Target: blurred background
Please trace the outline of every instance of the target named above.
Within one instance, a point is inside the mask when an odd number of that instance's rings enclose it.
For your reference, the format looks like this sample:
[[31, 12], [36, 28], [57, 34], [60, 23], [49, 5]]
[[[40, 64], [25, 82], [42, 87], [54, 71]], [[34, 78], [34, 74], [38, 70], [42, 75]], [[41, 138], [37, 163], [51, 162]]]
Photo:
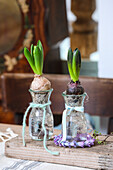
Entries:
[[[73, 51], [76, 47], [81, 51], [82, 59], [82, 64], [81, 71], [80, 75], [85, 76], [97, 77], [106, 78], [113, 78], [113, 22], [113, 1], [111, 0], [105, 1], [107, 0], [8, 0], [0, 0], [0, 74], [7, 73], [31, 73], [32, 71], [23, 54], [24, 47], [30, 48], [31, 43], [36, 44], [40, 38], [44, 48], [44, 73], [51, 74], [68, 74], [66, 61], [68, 48], [71, 47]], [[106, 133], [108, 124], [108, 118], [103, 117], [92, 116], [92, 119], [94, 122], [96, 130]], [[12, 112], [7, 112], [7, 117], [3, 110], [1, 105], [0, 108], [0, 123], [14, 123], [14, 116]], [[1, 95], [0, 93], [0, 98], [2, 103]], [[2, 90], [0, 85], [0, 87], [1, 92]]]

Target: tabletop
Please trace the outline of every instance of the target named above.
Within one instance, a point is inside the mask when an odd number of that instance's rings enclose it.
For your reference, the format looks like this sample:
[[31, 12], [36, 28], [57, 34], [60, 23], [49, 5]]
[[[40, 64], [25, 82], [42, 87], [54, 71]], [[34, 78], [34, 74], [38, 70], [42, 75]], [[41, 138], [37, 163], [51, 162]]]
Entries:
[[[94, 146], [90, 148], [77, 148], [79, 149], [73, 148], [64, 148], [57, 146], [53, 143], [53, 140], [47, 141], [47, 144], [50, 150], [56, 150], [60, 152], [60, 156], [54, 156], [44, 150], [42, 142], [36, 141], [32, 141], [29, 136], [28, 131], [28, 126], [26, 129], [26, 135], [25, 137], [27, 146], [25, 147], [22, 146], [22, 139], [21, 134], [22, 130], [22, 126], [5, 124], [0, 124], [0, 132], [5, 132], [7, 128], [11, 128], [12, 129], [14, 133], [18, 134], [18, 137], [16, 137], [10, 140], [5, 143], [5, 152], [3, 155], [3, 151], [0, 157], [0, 167], [4, 168], [11, 167], [19, 166], [21, 170], [22, 167], [23, 169], [23, 166], [27, 167], [31, 166], [31, 169], [42, 169], [40, 168], [45, 169], [47, 166], [47, 169], [65, 169], [80, 169], [89, 170], [89, 168], [94, 169], [113, 169], [113, 137], [110, 137], [107, 141], [106, 145], [100, 145]], [[57, 130], [55, 130], [54, 134], [58, 134], [60, 132]], [[1, 151], [3, 148], [3, 142], [1, 142]]]

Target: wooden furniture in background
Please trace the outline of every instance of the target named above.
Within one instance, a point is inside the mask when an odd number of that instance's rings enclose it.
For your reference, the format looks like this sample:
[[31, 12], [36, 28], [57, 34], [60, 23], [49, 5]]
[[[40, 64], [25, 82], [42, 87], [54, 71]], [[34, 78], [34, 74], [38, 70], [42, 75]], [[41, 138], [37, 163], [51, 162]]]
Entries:
[[[15, 112], [22, 112], [24, 113], [28, 105], [31, 100], [31, 96], [28, 90], [29, 90], [31, 82], [33, 79], [33, 74], [29, 74], [25, 73], [26, 74], [10, 73], [6, 73], [1, 76], [2, 81], [2, 96], [3, 106], [5, 110], [9, 109]], [[51, 81], [52, 85], [52, 87], [54, 90], [51, 96], [52, 105], [51, 106], [54, 115], [55, 114], [61, 114], [62, 110], [63, 112], [64, 106], [63, 97], [61, 96], [63, 91], [66, 89], [66, 85], [69, 80], [69, 77], [67, 76], [54, 75], [50, 74], [51, 75], [45, 75], [45, 77], [49, 79]]]
[[[89, 113], [90, 115], [107, 116], [112, 117], [113, 115], [113, 106], [112, 108], [113, 102], [113, 97], [112, 99], [113, 93], [113, 79], [91, 78], [93, 77], [80, 77], [80, 80], [83, 86], [89, 97], [89, 101], [85, 105], [85, 111]], [[7, 74], [7, 73], [2, 75], [1, 80], [2, 78], [2, 97], [3, 105], [5, 109], [9, 109], [15, 112], [24, 112], [28, 105], [31, 100], [31, 97], [28, 91], [29, 87], [30, 89], [30, 84], [33, 79], [33, 74], [12, 74], [14, 73]], [[66, 89], [67, 84], [70, 80], [69, 76], [67, 75], [55, 75], [49, 74], [51, 75], [45, 75], [51, 82], [52, 83], [52, 87], [54, 90], [51, 97], [53, 114], [62, 114], [62, 112], [64, 108], [64, 100], [62, 96], [62, 92]]]
[[[66, 7], [65, 0], [35, 0], [15, 1], [11, 0], [9, 1], [5, 0], [1, 0], [0, 13], [0, 21], [1, 25], [0, 29], [0, 33], [1, 41], [4, 43], [0, 43], [0, 73], [3, 72], [15, 72], [20, 73], [27, 72], [31, 72], [31, 70], [28, 64], [28, 63], [23, 55], [23, 50], [24, 46], [30, 48], [31, 43], [36, 44], [39, 39], [40, 39], [44, 47], [45, 63], [44, 72], [48, 72], [59, 73], [61, 72], [60, 57], [59, 46], [58, 44], [68, 36], [68, 29], [67, 22]], [[15, 64], [13, 66], [9, 71], [8, 68], [6, 64], [6, 60], [11, 66], [11, 60], [16, 58], [16, 61], [13, 60]], [[10, 46], [7, 45], [10, 43]], [[51, 66], [54, 64], [54, 67]], [[3, 10], [6, 9], [8, 10]], [[16, 20], [15, 18], [16, 15]], [[14, 35], [17, 34], [16, 36]]]
[[[28, 91], [29, 87], [30, 89], [30, 84], [33, 79], [33, 74], [21, 74], [11, 73], [9, 74], [7, 73], [2, 75], [1, 79], [2, 85], [2, 100], [4, 109], [13, 111], [14, 113], [18, 115], [16, 119], [16, 124], [19, 120], [22, 124], [22, 120], [23, 114], [28, 106], [30, 101], [31, 101], [31, 97]], [[89, 101], [85, 105], [85, 112], [89, 113], [90, 115], [101, 116], [113, 117], [113, 97], [112, 99], [113, 93], [113, 79], [91, 78], [93, 77], [80, 77], [80, 80], [86, 91], [89, 97]], [[67, 75], [60, 75], [54, 74], [56, 75], [49, 74], [51, 75], [45, 75], [51, 82], [52, 83], [52, 87], [54, 90], [51, 97], [52, 105], [51, 104], [52, 111], [54, 115], [61, 115], [64, 109], [64, 100], [62, 96], [62, 92], [66, 89], [67, 84], [70, 80], [69, 76]], [[113, 131], [112, 121], [110, 121], [109, 126], [109, 133]], [[59, 119], [61, 120], [61, 116]]]
[[[0, 73], [5, 72], [22, 73], [31, 72], [31, 69], [27, 61], [23, 55], [23, 50], [24, 46], [30, 46], [31, 43], [36, 44], [39, 39], [40, 39], [43, 45], [44, 49], [44, 54], [45, 58], [44, 65], [44, 72], [53, 73], [62, 73], [59, 48], [59, 45], [61, 41], [68, 36], [67, 20], [66, 11], [66, 7], [65, 0], [35, 0], [15, 1], [11, 0], [9, 1], [5, 0], [1, 0], [0, 4], [0, 25], [1, 23], [0, 32], [0, 36], [1, 40], [0, 45]], [[1, 80], [0, 83], [0, 121], [6, 123], [14, 123], [14, 115], [12, 111], [8, 111], [4, 113], [1, 106]], [[6, 64], [6, 60], [11, 67], [12, 63], [12, 59], [15, 64], [9, 71]], [[21, 115], [20, 122], [22, 118]], [[20, 111], [19, 114], [20, 116]]]
[[5, 123], [14, 124], [15, 121], [14, 118], [15, 115], [13, 111], [10, 111], [8, 110], [4, 112], [4, 110], [2, 106], [2, 95], [1, 90], [2, 92], [1, 81], [1, 75], [0, 77], [0, 123]]
[[[23, 147], [22, 142], [22, 126], [12, 125], [0, 124], [0, 131], [4, 132], [8, 128], [10, 127], [13, 131], [19, 135], [19, 136], [7, 142], [6, 143], [5, 150], [5, 154], [7, 157], [14, 158], [29, 160], [45, 162], [51, 162], [49, 163], [68, 165], [76, 166], [89, 168], [96, 169], [113, 169], [113, 136], [109, 137], [107, 140], [106, 145], [97, 145], [90, 148], [67, 148], [56, 146], [53, 141], [54, 140], [47, 141], [47, 145], [50, 150], [60, 152], [60, 156], [54, 156], [49, 153], [44, 149], [42, 141], [34, 141], [30, 139], [28, 127], [26, 127], [25, 139], [26, 141], [26, 147]], [[54, 134], [57, 135], [61, 133], [61, 132], [55, 129]], [[101, 140], [102, 140], [106, 137], [104, 136], [100, 136], [102, 137], [97, 137]]]
[[96, 51], [97, 49], [97, 22], [96, 22], [92, 19], [92, 15], [96, 8], [96, 0], [71, 0], [71, 8], [73, 13], [77, 16], [77, 20], [73, 23], [73, 31], [70, 36], [71, 38], [71, 46], [74, 51], [75, 47], [79, 48], [79, 49], [81, 52], [81, 56], [84, 58], [89, 58], [89, 57], [91, 53]]

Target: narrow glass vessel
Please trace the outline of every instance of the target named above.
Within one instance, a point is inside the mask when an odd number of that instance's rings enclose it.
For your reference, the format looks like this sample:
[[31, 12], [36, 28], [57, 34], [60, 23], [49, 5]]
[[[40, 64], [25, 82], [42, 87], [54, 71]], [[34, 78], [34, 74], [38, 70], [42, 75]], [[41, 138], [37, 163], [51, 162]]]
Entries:
[[29, 132], [32, 139], [37, 140], [43, 140], [44, 136], [44, 131], [42, 125], [43, 119], [44, 107], [43, 107], [46, 103], [47, 105], [45, 107], [46, 114], [44, 122], [46, 123], [44, 123], [46, 130], [47, 134], [46, 138], [49, 139], [52, 137], [53, 133], [53, 115], [50, 108], [50, 100], [51, 92], [54, 90], [52, 89], [44, 91], [34, 91], [30, 89], [29, 91], [30, 91], [34, 105], [36, 106], [34, 107], [33, 107], [30, 113], [29, 120]]
[[80, 139], [82, 140], [86, 140], [87, 138], [87, 124], [86, 119], [84, 113], [84, 100], [86, 96], [86, 93], [85, 93], [82, 95], [66, 95], [65, 91], [64, 93], [63, 91], [63, 95], [65, 102], [65, 109], [63, 113], [62, 128], [62, 134], [64, 142], [66, 140], [72, 141], [73, 139], [76, 140]]

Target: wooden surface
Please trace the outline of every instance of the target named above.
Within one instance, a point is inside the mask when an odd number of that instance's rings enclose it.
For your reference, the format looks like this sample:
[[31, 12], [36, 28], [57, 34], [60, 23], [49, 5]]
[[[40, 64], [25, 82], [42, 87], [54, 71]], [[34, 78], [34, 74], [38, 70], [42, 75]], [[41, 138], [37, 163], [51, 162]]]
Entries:
[[[80, 77], [80, 80], [83, 86], [89, 97], [89, 102], [85, 103], [85, 112], [86, 112], [92, 115], [107, 116], [112, 117], [113, 115], [113, 79], [106, 79], [90, 77]], [[4, 74], [2, 77], [2, 93], [3, 105], [5, 109], [9, 109], [15, 112], [25, 112], [26, 109], [30, 101], [32, 101], [31, 97], [28, 91], [29, 88], [32, 80], [33, 80], [33, 74]], [[51, 82], [52, 83], [52, 87], [54, 90], [52, 93], [51, 99], [52, 103], [51, 107], [54, 114], [62, 114], [62, 113], [64, 109], [64, 100], [62, 96], [62, 92], [65, 91], [67, 84], [70, 80], [69, 76], [67, 75], [55, 75], [49, 74], [51, 75], [45, 75]]]
[[[94, 146], [90, 148], [66, 148], [60, 147], [55, 145], [51, 139], [51, 141], [47, 141], [47, 147], [53, 151], [59, 151], [60, 153], [60, 155], [58, 156], [54, 156], [47, 152], [43, 147], [43, 146], [42, 142], [36, 141], [32, 141], [29, 136], [28, 133], [28, 126], [26, 129], [26, 147], [23, 147], [22, 144], [22, 139], [21, 135], [22, 127], [20, 126], [10, 125], [0, 124], [0, 131], [4, 132], [6, 129], [6, 128], [10, 127], [14, 132], [19, 134], [19, 136], [7, 142], [5, 148], [5, 155], [8, 157], [23, 159], [30, 160], [34, 160], [44, 162], [48, 162], [60, 164], [76, 166], [91, 168], [96, 169], [113, 169], [113, 137], [108, 138], [106, 145], [100, 145]], [[59, 131], [55, 131], [54, 134], [59, 133]]]

